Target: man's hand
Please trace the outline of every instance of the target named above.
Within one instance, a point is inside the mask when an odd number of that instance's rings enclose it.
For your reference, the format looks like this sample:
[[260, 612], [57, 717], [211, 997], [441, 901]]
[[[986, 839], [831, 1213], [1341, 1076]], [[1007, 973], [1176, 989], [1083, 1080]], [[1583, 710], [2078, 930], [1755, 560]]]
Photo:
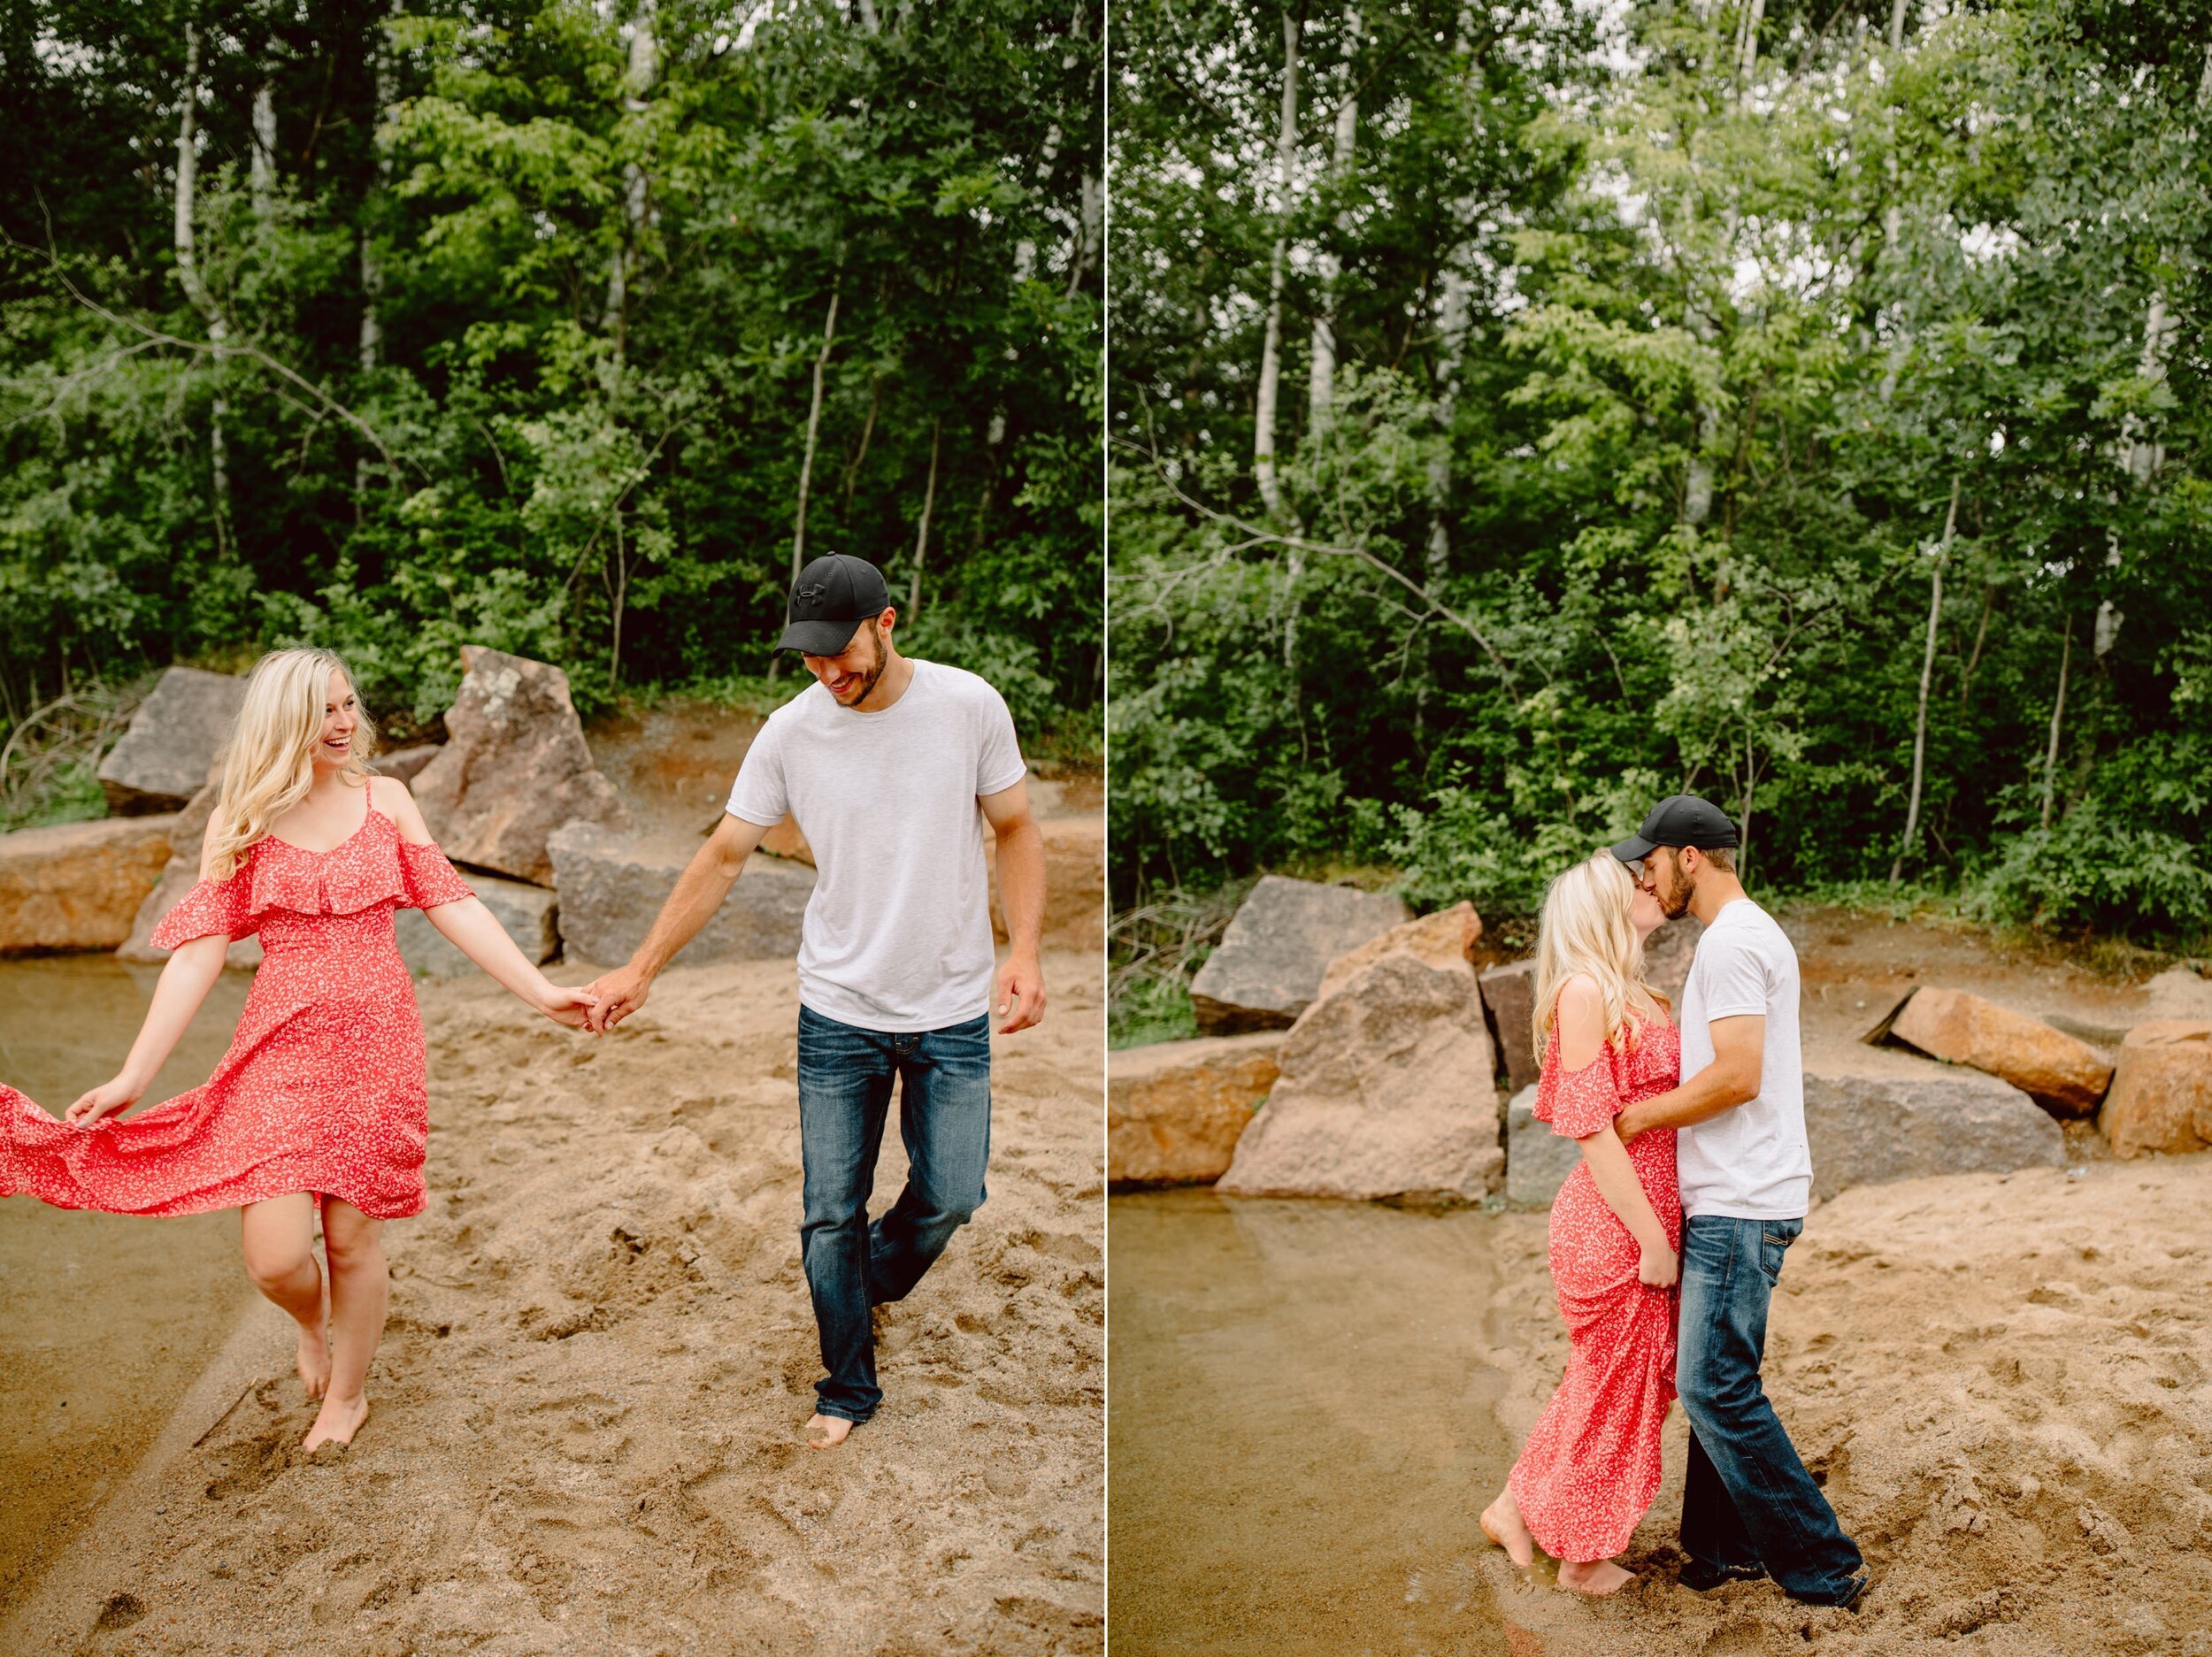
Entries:
[[597, 996], [596, 1004], [587, 1012], [585, 1027], [595, 1034], [603, 1033], [643, 1007], [648, 996], [652, 975], [632, 964], [609, 972], [585, 987], [585, 993]]
[[1046, 998], [1040, 965], [1035, 957], [1011, 954], [997, 976], [996, 1016], [1007, 1021], [998, 1026], [999, 1034], [1010, 1034], [1037, 1025], [1045, 1012]]
[[1624, 1108], [1614, 1120], [1614, 1131], [1624, 1147], [1647, 1130], [1647, 1125], [1639, 1116], [1639, 1105], [1632, 1103]]

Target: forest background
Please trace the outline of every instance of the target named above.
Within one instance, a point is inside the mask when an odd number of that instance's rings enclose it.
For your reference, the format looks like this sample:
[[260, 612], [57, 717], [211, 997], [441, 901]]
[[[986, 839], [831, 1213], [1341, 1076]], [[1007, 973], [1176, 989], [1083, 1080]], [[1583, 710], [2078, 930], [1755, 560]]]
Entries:
[[790, 575], [806, 556], [846, 550], [884, 566], [910, 651], [975, 668], [1005, 692], [1033, 750], [1095, 760], [1102, 722], [1102, 17], [1082, 0], [764, 0], [723, 6], [683, 0], [0, 0], [0, 100], [10, 127], [0, 208], [0, 828], [100, 813], [94, 765], [153, 671], [175, 660], [237, 670], [265, 647], [313, 642], [348, 655], [369, 706], [403, 740], [433, 727], [457, 687], [465, 641], [560, 663], [584, 713], [677, 689], [758, 709], [803, 682], [770, 666]]
[[1754, 886], [2204, 951], [2212, 934], [2212, 387], [2203, 336], [2212, 265], [2212, 14], [2202, 5], [2055, 0], [1935, 5], [1915, 0], [1721, 0], [1597, 7], [1430, 0], [1126, 0], [1115, 10], [1111, 148], [1111, 843], [1117, 1041], [1187, 1032], [1184, 984], [1256, 870], [1394, 885], [1423, 909], [1468, 897], [1492, 920], [1532, 912], [1549, 876], [1678, 789], [1706, 793], [1740, 819]]

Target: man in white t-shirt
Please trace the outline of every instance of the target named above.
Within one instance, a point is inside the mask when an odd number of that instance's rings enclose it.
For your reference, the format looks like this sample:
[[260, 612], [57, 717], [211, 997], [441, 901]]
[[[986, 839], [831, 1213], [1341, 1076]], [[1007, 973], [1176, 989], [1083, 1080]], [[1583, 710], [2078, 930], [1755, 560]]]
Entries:
[[[818, 876], [802, 926], [797, 1073], [804, 1182], [802, 1254], [826, 1367], [807, 1436], [817, 1448], [838, 1445], [879, 1406], [871, 1308], [904, 1297], [984, 1199], [989, 1132], [991, 1008], [1007, 1035], [1037, 1024], [1046, 1006], [1038, 956], [1046, 888], [1042, 838], [1027, 804], [1024, 764], [1003, 699], [977, 675], [899, 654], [892, 641], [896, 616], [879, 572], [863, 559], [832, 554], [810, 563], [795, 581], [780, 649], [797, 650], [817, 681], [771, 716], [746, 754], [722, 820], [690, 863], [629, 964], [596, 980], [591, 1027], [603, 1031], [643, 1006], [652, 979], [715, 913], [766, 831], [790, 814], [810, 845]], [[895, 1079], [910, 1178], [895, 1202], [871, 1224], [866, 1208]], [[1010, 954], [996, 975], [982, 827], [994, 830]]]
[[1615, 1124], [1624, 1143], [1652, 1129], [1674, 1128], [1684, 1216], [1676, 1385], [1692, 1430], [1681, 1529], [1684, 1584], [1701, 1590], [1769, 1576], [1795, 1599], [1821, 1606], [1853, 1606], [1866, 1585], [1862, 1557], [1800, 1458], [1763, 1392], [1760, 1378], [1770, 1297], [1809, 1208], [1811, 1166], [1805, 1132], [1797, 962], [1793, 947], [1774, 919], [1747, 897], [1734, 871], [1738, 831], [1724, 812], [1695, 795], [1666, 799], [1615, 852], [1671, 919], [1692, 911], [1704, 925], [1679, 1009], [1682, 1080], [1675, 1089], [1625, 1109]]

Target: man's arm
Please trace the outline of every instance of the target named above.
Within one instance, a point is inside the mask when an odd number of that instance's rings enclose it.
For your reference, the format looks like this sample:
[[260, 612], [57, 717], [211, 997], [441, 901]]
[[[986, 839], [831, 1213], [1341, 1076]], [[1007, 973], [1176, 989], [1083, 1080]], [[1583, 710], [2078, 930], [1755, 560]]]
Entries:
[[1713, 1062], [1669, 1092], [1626, 1107], [1616, 1122], [1616, 1131], [1624, 1144], [1651, 1129], [1684, 1127], [1713, 1118], [1756, 1097], [1761, 1085], [1765, 1016], [1762, 1013], [1716, 1018], [1709, 1024], [1715, 1054]]
[[997, 977], [996, 1016], [1007, 1019], [998, 1033], [1010, 1034], [1036, 1024], [1044, 1014], [1046, 1000], [1039, 958], [1046, 893], [1045, 861], [1041, 832], [1031, 811], [1025, 781], [995, 794], [979, 796], [979, 802], [997, 839], [996, 871], [1010, 940], [1010, 956]]
[[589, 1016], [588, 1028], [601, 1033], [643, 1006], [652, 980], [672, 958], [703, 928], [735, 884], [748, 858], [767, 831], [765, 827], [727, 813], [687, 864], [646, 937], [626, 965], [603, 975], [588, 988], [600, 999]]

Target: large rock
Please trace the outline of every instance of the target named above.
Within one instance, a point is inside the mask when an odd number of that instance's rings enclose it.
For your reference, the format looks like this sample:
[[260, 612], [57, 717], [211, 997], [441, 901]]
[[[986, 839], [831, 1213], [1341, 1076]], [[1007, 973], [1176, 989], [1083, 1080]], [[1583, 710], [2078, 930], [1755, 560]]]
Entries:
[[1507, 1116], [1506, 1195], [1510, 1205], [1525, 1208], [1548, 1208], [1561, 1186], [1582, 1158], [1577, 1141], [1558, 1134], [1532, 1114], [1539, 1089], [1532, 1084], [1517, 1090], [1509, 1101]]
[[[558, 901], [558, 926], [565, 955], [610, 968], [626, 962], [645, 936], [693, 852], [680, 842], [639, 840], [588, 823], [572, 823], [559, 830], [549, 842]], [[690, 964], [719, 959], [767, 959], [796, 955], [803, 917], [816, 880], [811, 868], [757, 855], [749, 860], [729, 897], [678, 958]]]
[[2121, 1046], [2111, 1088], [2105, 1100], [2098, 1125], [2118, 1156], [2132, 1157], [2149, 1152], [2187, 1153], [2212, 1147], [2212, 1022], [2195, 1020], [2154, 1020], [2134, 1025]]
[[113, 817], [177, 812], [205, 783], [243, 700], [244, 679], [184, 667], [168, 669], [134, 714], [126, 733], [104, 760], [97, 773]]
[[1412, 917], [1406, 903], [1394, 896], [1268, 875], [1260, 881], [1230, 922], [1220, 943], [1192, 981], [1192, 1000], [1200, 1028], [1209, 1035], [1291, 1026], [1313, 1001], [1331, 961]]
[[1479, 977], [1479, 985], [1507, 1073], [1508, 1088], [1517, 1095], [1536, 1083], [1541, 1064], [1532, 1047], [1536, 961], [1532, 957], [1485, 971]]
[[1686, 914], [1663, 924], [1645, 940], [1643, 963], [1645, 980], [1668, 999], [1678, 1020], [1686, 982], [1705, 926], [1694, 916]]
[[1813, 1167], [1813, 1194], [1825, 1199], [1847, 1187], [1941, 1174], [2064, 1166], [2064, 1138], [2059, 1124], [2024, 1093], [1992, 1075], [1932, 1068], [1924, 1076], [1809, 1074], [1804, 1078], [1806, 1124]]
[[[549, 960], [560, 948], [560, 940], [557, 926], [557, 894], [542, 887], [463, 869], [461, 877], [534, 964]], [[439, 932], [423, 910], [401, 909], [395, 919], [399, 952], [411, 972], [419, 977], [455, 977], [478, 970], [473, 963]]]
[[116, 817], [21, 831], [0, 836], [0, 955], [114, 948], [128, 937], [134, 919], [171, 857], [170, 834], [174, 815]]
[[544, 886], [555, 883], [549, 840], [562, 825], [574, 819], [617, 829], [627, 826], [627, 814], [611, 786], [595, 769], [562, 671], [552, 665], [471, 645], [461, 652], [465, 674], [455, 703], [444, 719], [451, 740], [417, 774], [411, 786], [434, 838], [452, 860]]
[[1278, 1079], [1278, 1054], [1286, 1038], [1277, 1031], [1164, 1043], [1112, 1052], [1108, 1055], [1108, 1172], [1110, 1185], [1210, 1184], [1227, 1170], [1240, 1137]]
[[1471, 902], [1463, 902], [1402, 924], [1331, 961], [1315, 999], [1318, 1000], [1346, 983], [1371, 963], [1394, 951], [1405, 950], [1442, 970], [1452, 970], [1471, 961], [1473, 949], [1482, 932], [1482, 924]]
[[[1039, 819], [1044, 846], [1047, 892], [1041, 939], [1046, 948], [1095, 953], [1103, 947], [1105, 912], [1105, 827], [1103, 816]], [[996, 840], [986, 828], [985, 840], [990, 871], [990, 907], [995, 937], [1002, 943], [1008, 938], [997, 879]]]
[[368, 762], [368, 768], [377, 775], [395, 779], [411, 786], [413, 780], [442, 750], [439, 744], [421, 744], [376, 756]]
[[1216, 1188], [1237, 1194], [1479, 1201], [1498, 1183], [1503, 1169], [1493, 1055], [1471, 967], [1463, 959], [1441, 967], [1406, 948], [1372, 961], [1309, 1007], [1282, 1044], [1278, 1084], [1240, 1140], [1231, 1166]]
[[1888, 1034], [1933, 1057], [1973, 1067], [2009, 1082], [2056, 1116], [2073, 1118], [2093, 1115], [2112, 1077], [2112, 1065], [2095, 1049], [2072, 1035], [1970, 993], [1932, 985], [1916, 989], [1887, 1020]]

